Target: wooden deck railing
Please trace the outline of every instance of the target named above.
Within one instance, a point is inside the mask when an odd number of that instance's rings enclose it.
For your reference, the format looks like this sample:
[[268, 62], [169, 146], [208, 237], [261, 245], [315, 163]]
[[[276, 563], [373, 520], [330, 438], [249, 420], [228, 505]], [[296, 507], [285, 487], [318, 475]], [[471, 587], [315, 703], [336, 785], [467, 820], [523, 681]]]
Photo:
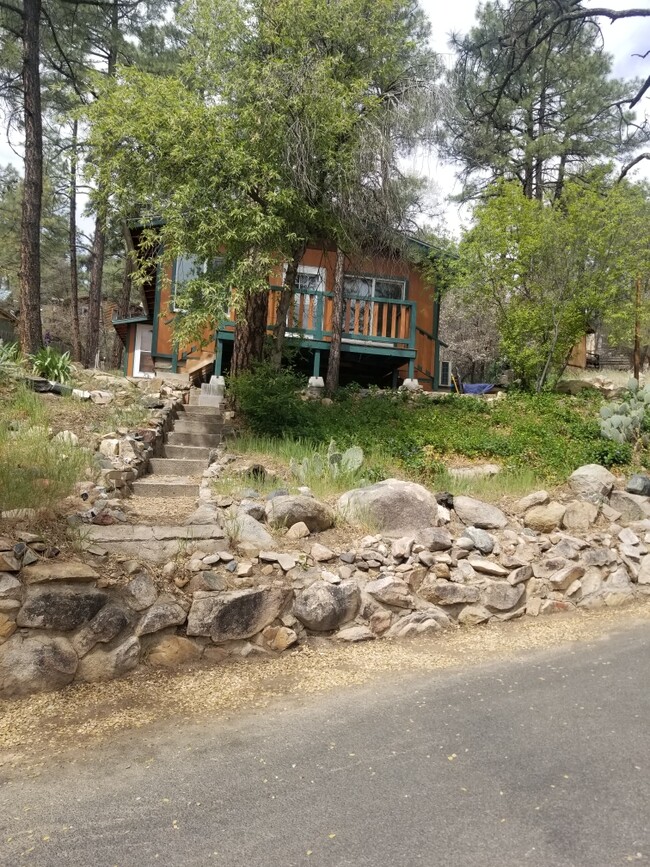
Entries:
[[[346, 297], [344, 301], [342, 338], [344, 342], [355, 344], [371, 344], [378, 348], [384, 346], [397, 349], [416, 349], [416, 317], [415, 302], [399, 300], [362, 297]], [[330, 342], [332, 333], [333, 305], [333, 294], [316, 290], [302, 290], [294, 293], [287, 319], [287, 333], [307, 341], [312, 340]], [[274, 286], [269, 293], [267, 325], [270, 330], [277, 324], [277, 309], [281, 290]], [[230, 319], [220, 325], [222, 330], [231, 330], [234, 325], [234, 311], [230, 310]]]

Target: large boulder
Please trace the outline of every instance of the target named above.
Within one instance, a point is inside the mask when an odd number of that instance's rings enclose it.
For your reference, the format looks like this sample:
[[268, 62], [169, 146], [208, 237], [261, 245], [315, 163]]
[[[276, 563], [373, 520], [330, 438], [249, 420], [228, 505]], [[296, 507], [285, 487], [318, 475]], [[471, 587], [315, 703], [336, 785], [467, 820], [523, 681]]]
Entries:
[[354, 582], [343, 582], [337, 586], [325, 581], [316, 581], [307, 588], [297, 594], [293, 606], [293, 614], [305, 627], [313, 631], [322, 632], [335, 630], [342, 624], [354, 618], [358, 611], [360, 600], [359, 586]]
[[625, 490], [629, 493], [642, 496], [650, 497], [650, 476], [640, 474], [636, 474], [631, 477], [626, 486]]
[[349, 491], [341, 496], [337, 505], [338, 511], [350, 522], [360, 521], [371, 524], [379, 531], [396, 532], [406, 530], [412, 531], [435, 526], [438, 518], [438, 505], [434, 496], [424, 487], [416, 483], [395, 479], [388, 479], [378, 483]]
[[428, 578], [420, 587], [418, 594], [426, 600], [437, 605], [473, 604], [479, 601], [480, 595], [479, 587], [448, 581], [444, 579], [432, 579]]
[[68, 631], [76, 629], [91, 620], [108, 601], [107, 593], [98, 590], [66, 585], [35, 585], [28, 588], [24, 603], [17, 617], [18, 627], [44, 628], [59, 631]]
[[78, 665], [78, 658], [69, 641], [62, 637], [53, 637], [42, 635], [32, 635], [25, 637], [19, 634], [15, 634], [0, 647], [0, 693], [3, 697], [20, 696], [33, 692], [54, 690], [63, 687], [73, 680]]
[[319, 532], [331, 528], [334, 524], [335, 516], [333, 510], [327, 505], [311, 497], [299, 495], [281, 495], [268, 501], [265, 508], [267, 520], [271, 525], [289, 527], [300, 522], [304, 523], [311, 532]]
[[562, 521], [563, 527], [568, 530], [574, 532], [587, 532], [596, 520], [599, 513], [599, 507], [588, 501], [573, 501], [567, 505]]
[[383, 576], [383, 577], [367, 583], [365, 589], [373, 598], [387, 605], [403, 608], [413, 608], [416, 602], [411, 594], [411, 589], [406, 582], [395, 578], [391, 576]]
[[603, 466], [596, 464], [588, 464], [580, 467], [571, 474], [568, 480], [569, 486], [575, 495], [580, 498], [599, 505], [608, 498], [616, 481], [616, 477]]
[[147, 647], [146, 660], [150, 665], [171, 668], [197, 660], [201, 655], [202, 647], [190, 639], [176, 635], [163, 635], [155, 637]]
[[187, 617], [186, 611], [176, 602], [172, 601], [166, 601], [159, 599], [156, 603], [143, 614], [135, 630], [138, 636], [154, 633], [166, 628], [183, 624]]
[[98, 643], [106, 643], [114, 639], [127, 624], [128, 620], [126, 613], [116, 604], [106, 604], [77, 634], [71, 643], [80, 659]]
[[188, 616], [187, 635], [210, 636], [215, 643], [230, 640], [237, 640], [251, 637], [261, 631], [279, 616], [286, 598], [285, 591], [278, 589], [252, 589], [229, 592], [212, 592], [200, 591], [194, 594], [192, 605]]
[[261, 549], [272, 548], [275, 544], [273, 537], [263, 525], [254, 517], [243, 510], [239, 510], [233, 520], [231, 529], [236, 539], [238, 545]]
[[70, 561], [46, 559], [42, 559], [35, 563], [24, 568], [21, 576], [26, 584], [31, 584], [55, 582], [85, 582], [97, 580], [99, 576], [93, 569], [83, 562], [74, 560]]
[[622, 491], [613, 491], [610, 498], [610, 506], [620, 513], [620, 521], [623, 523], [630, 523], [643, 520], [645, 518], [650, 517], [650, 500], [646, 497], [629, 493]]
[[525, 591], [524, 585], [520, 583], [514, 586], [505, 581], [495, 581], [487, 585], [482, 591], [481, 598], [483, 605], [491, 609], [502, 610], [508, 610], [514, 608], [521, 599]]
[[453, 501], [454, 505], [454, 509], [459, 519], [466, 525], [475, 527], [481, 529], [502, 529], [507, 525], [508, 520], [505, 514], [498, 508], [473, 498], [465, 496], [455, 496]]
[[136, 637], [131, 636], [115, 646], [97, 648], [90, 652], [80, 661], [77, 673], [77, 679], [88, 682], [111, 679], [121, 676], [138, 665], [140, 657], [140, 642]]

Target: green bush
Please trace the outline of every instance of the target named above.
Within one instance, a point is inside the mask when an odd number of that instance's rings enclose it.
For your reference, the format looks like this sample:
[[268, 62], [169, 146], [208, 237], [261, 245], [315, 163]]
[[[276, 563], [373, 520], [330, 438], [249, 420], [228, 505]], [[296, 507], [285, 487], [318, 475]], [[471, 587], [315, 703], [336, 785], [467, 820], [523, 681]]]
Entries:
[[70, 381], [72, 372], [72, 367], [69, 352], [61, 353], [52, 347], [48, 346], [40, 349], [36, 354], [31, 357], [33, 372], [38, 375], [52, 381], [64, 383]]
[[278, 436], [291, 435], [295, 437], [306, 437], [314, 428], [314, 418], [307, 405], [301, 398], [299, 392], [305, 385], [303, 379], [288, 369], [275, 370], [270, 364], [259, 364], [253, 369], [230, 380], [230, 391], [239, 410], [243, 413], [250, 428], [256, 434], [262, 436]]

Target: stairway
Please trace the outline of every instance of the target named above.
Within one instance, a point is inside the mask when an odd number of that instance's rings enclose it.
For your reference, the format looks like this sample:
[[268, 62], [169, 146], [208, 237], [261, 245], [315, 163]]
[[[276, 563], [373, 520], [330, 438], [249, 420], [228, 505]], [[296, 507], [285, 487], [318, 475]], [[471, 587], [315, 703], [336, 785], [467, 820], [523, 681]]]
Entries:
[[221, 443], [225, 431], [223, 416], [218, 408], [200, 406], [191, 400], [190, 404], [183, 406], [163, 447], [163, 457], [150, 459], [149, 474], [133, 483], [133, 495], [139, 497], [198, 497], [200, 479], [208, 465], [209, 453]]

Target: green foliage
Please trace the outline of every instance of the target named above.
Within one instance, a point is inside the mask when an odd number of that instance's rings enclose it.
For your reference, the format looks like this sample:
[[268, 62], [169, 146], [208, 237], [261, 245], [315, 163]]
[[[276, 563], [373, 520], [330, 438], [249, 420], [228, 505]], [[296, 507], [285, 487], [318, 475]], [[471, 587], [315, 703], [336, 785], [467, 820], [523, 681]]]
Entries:
[[313, 428], [313, 419], [305, 402], [301, 399], [300, 391], [306, 384], [302, 378], [286, 368], [277, 370], [268, 364], [259, 364], [252, 369], [230, 380], [229, 387], [236, 404], [244, 415], [250, 428], [255, 434], [271, 436], [291, 435], [297, 438], [308, 436]]
[[[641, 439], [644, 431], [650, 431], [650, 383], [641, 390], [637, 381], [633, 379], [628, 382], [627, 392], [623, 401], [606, 404], [600, 411], [600, 426], [602, 435], [607, 439], [619, 444], [636, 443]], [[646, 446], [650, 441], [650, 437], [643, 437]]]
[[90, 451], [52, 440], [48, 431], [45, 405], [38, 395], [21, 386], [11, 395], [0, 401], [0, 510], [51, 507], [71, 492], [74, 483], [83, 478], [93, 463], [93, 457]]
[[[392, 466], [416, 479], [438, 485], [443, 477], [447, 462], [454, 463], [458, 457], [474, 460], [489, 460], [500, 464], [507, 479], [529, 474], [541, 484], [561, 483], [578, 466], [588, 463], [602, 463], [608, 466], [629, 464], [632, 457], [630, 448], [603, 440], [597, 418], [602, 399], [595, 391], [577, 398], [550, 393], [535, 394], [513, 393], [491, 403], [453, 395], [436, 400], [424, 397], [420, 400], [406, 402], [389, 394], [361, 397], [350, 389], [339, 392], [333, 405], [325, 407], [319, 403], [301, 403], [299, 427], [284, 424], [280, 434], [274, 431], [273, 406], [254, 415], [255, 432], [269, 436], [282, 435], [287, 449], [295, 437], [321, 450], [333, 439], [343, 449], [358, 445], [368, 456], [381, 454], [384, 472]], [[260, 378], [256, 391], [263, 392], [264, 382]], [[245, 420], [251, 422], [242, 404]], [[364, 469], [365, 477], [372, 475]]]
[[[475, 224], [460, 244], [460, 261], [457, 277], [467, 304], [487, 306], [495, 314], [501, 342], [501, 350], [523, 387], [540, 391], [561, 373], [574, 346], [594, 318], [617, 304], [622, 290], [633, 278], [638, 261], [630, 252], [630, 201], [636, 199], [638, 193], [624, 184], [611, 185], [596, 175], [588, 184], [566, 184], [561, 202], [553, 205], [527, 198], [517, 182], [496, 184], [489, 197], [476, 206], [474, 214]], [[637, 223], [636, 232], [643, 232], [643, 223]]]
[[21, 370], [21, 356], [19, 348], [16, 343], [10, 343], [0, 340], [0, 375], [7, 377], [13, 377]]
[[38, 375], [42, 376], [51, 381], [64, 383], [70, 381], [72, 373], [72, 367], [69, 352], [61, 353], [51, 346], [47, 346], [40, 349], [31, 359], [33, 371]]
[[308, 480], [313, 477], [321, 478], [327, 476], [334, 478], [344, 476], [350, 479], [357, 475], [364, 462], [364, 452], [359, 446], [352, 446], [341, 453], [337, 448], [334, 440], [331, 440], [324, 460], [318, 451], [299, 462], [295, 459], [290, 460], [290, 469], [293, 475], [303, 484], [309, 484]]

